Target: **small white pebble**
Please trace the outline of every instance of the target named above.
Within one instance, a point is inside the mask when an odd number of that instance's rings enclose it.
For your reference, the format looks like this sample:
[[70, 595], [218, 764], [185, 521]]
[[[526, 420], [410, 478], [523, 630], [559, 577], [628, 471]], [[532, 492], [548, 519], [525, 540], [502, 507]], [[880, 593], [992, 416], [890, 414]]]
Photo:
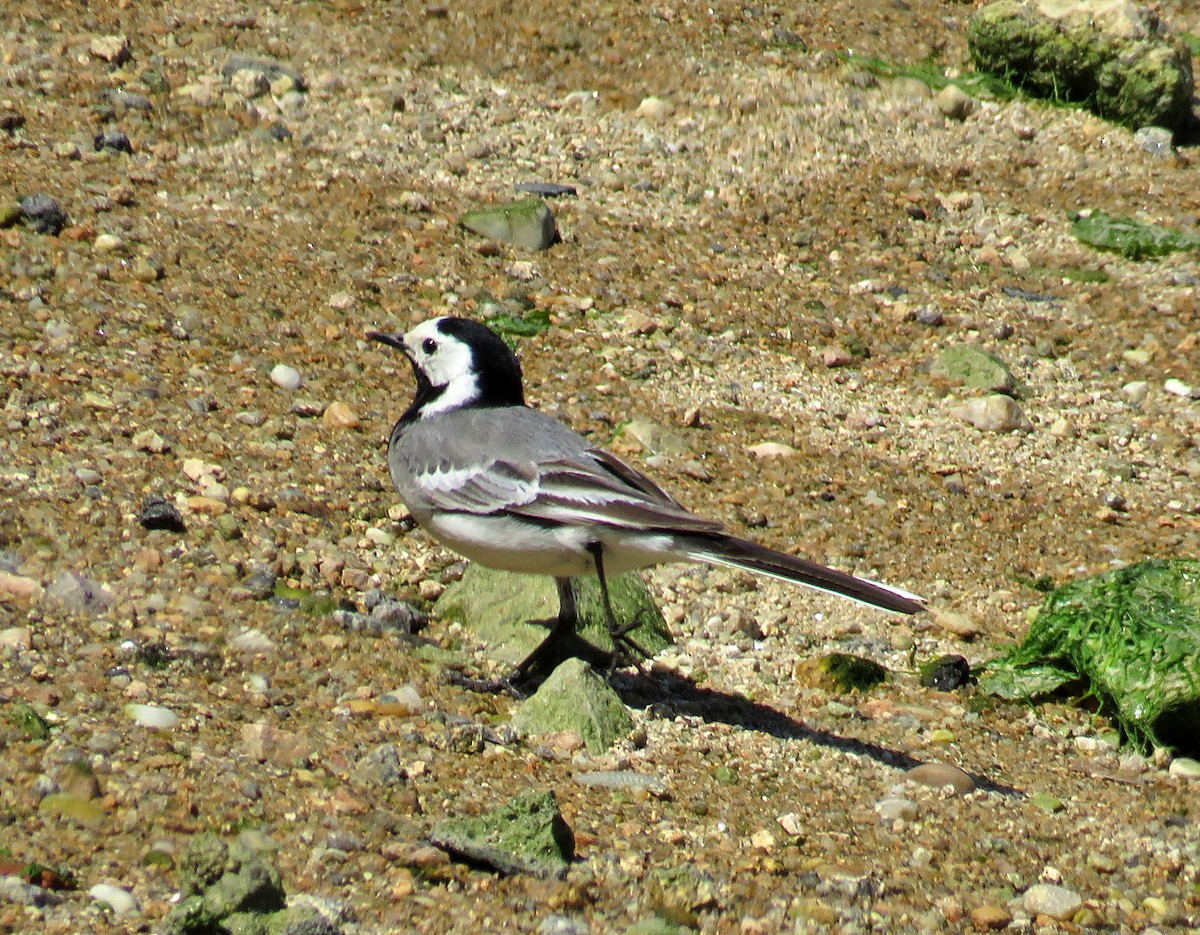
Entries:
[[173, 712], [166, 708], [154, 705], [132, 703], [125, 706], [124, 711], [134, 722], [140, 726], [163, 730], [174, 728], [179, 722], [179, 717]]
[[275, 384], [286, 390], [291, 391], [297, 390], [301, 386], [303, 381], [301, 375], [296, 369], [284, 364], [278, 364], [271, 370], [270, 377]]

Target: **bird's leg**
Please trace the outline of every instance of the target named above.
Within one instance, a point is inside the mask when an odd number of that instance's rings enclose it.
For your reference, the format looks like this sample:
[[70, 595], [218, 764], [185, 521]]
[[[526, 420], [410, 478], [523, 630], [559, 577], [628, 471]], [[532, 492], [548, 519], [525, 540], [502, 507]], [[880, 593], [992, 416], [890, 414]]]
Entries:
[[559, 601], [559, 612], [557, 618], [547, 635], [538, 645], [516, 668], [513, 677], [519, 678], [525, 675], [547, 656], [551, 649], [563, 639], [576, 634], [578, 625], [578, 614], [573, 587], [570, 578], [555, 578]]
[[623, 645], [643, 659], [649, 659], [653, 656], [635, 641], [629, 634], [640, 626], [641, 622], [637, 619], [626, 625], [622, 625], [617, 622], [611, 603], [609, 590], [603, 564], [603, 547], [598, 541], [588, 545], [587, 549], [593, 558], [600, 586], [607, 627], [614, 644], [614, 652], [618, 645]]

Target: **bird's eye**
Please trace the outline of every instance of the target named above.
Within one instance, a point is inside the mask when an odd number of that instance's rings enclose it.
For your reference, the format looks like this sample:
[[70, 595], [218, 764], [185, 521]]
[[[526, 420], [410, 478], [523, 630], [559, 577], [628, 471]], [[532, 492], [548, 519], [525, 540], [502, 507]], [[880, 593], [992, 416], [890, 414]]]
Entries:
[[431, 338], [426, 338], [422, 343], [422, 350], [427, 354], [433, 354], [436, 350], [438, 346], [436, 341]]

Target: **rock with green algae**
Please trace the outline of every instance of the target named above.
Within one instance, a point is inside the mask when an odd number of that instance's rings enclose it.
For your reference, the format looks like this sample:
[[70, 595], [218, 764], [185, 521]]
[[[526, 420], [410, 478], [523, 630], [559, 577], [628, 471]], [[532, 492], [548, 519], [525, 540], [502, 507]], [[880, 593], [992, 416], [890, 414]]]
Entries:
[[548, 205], [539, 198], [528, 198], [468, 212], [461, 217], [459, 222], [463, 227], [492, 240], [502, 241], [530, 250], [544, 250], [560, 241], [554, 214]]
[[1008, 699], [1028, 699], [1071, 690], [1091, 695], [1115, 717], [1126, 737], [1143, 750], [1162, 745], [1193, 756], [1200, 752], [1200, 559], [1152, 560], [1072, 582], [1048, 594], [1022, 644], [988, 665], [979, 680], [980, 690]]
[[[524, 660], [545, 638], [558, 613], [558, 594], [553, 577], [510, 573], [472, 564], [460, 580], [449, 586], [433, 607], [438, 616], [459, 621], [485, 646], [488, 657], [501, 665], [514, 666]], [[610, 598], [617, 624], [632, 627], [628, 635], [651, 655], [672, 644], [666, 625], [639, 573], [633, 572], [612, 577], [609, 581]], [[603, 653], [612, 651], [613, 644], [607, 628], [598, 578], [584, 577], [571, 580], [580, 623], [579, 634], [586, 643]]]
[[1193, 83], [1190, 54], [1183, 42], [1167, 34], [1152, 9], [1126, 0], [1000, 0], [979, 8], [968, 25], [966, 42], [977, 69], [1007, 78], [1030, 94], [1055, 100], [1082, 103], [1101, 117], [1129, 127], [1159, 126], [1174, 130], [1182, 128], [1190, 118]]
[[841, 693], [866, 690], [885, 680], [888, 669], [870, 659], [843, 653], [831, 653], [803, 661], [795, 667], [795, 678], [800, 684], [830, 692]]
[[527, 873], [538, 877], [563, 879], [574, 856], [574, 836], [560, 812], [552, 791], [529, 790], [515, 796], [511, 801], [478, 817], [447, 818], [436, 825], [429, 837], [431, 843], [455, 856], [483, 864], [505, 874]]
[[952, 383], [964, 385], [970, 388], [1011, 395], [1016, 391], [1016, 380], [1009, 368], [996, 356], [975, 346], [963, 345], [945, 348], [937, 357], [930, 370], [932, 376], [944, 379]]
[[558, 666], [533, 695], [522, 703], [513, 719], [513, 725], [525, 734], [539, 734], [563, 731], [576, 731], [581, 735], [588, 750], [593, 753], [604, 752], [617, 740], [627, 736], [634, 727], [630, 714], [612, 687], [582, 660], [569, 659]]

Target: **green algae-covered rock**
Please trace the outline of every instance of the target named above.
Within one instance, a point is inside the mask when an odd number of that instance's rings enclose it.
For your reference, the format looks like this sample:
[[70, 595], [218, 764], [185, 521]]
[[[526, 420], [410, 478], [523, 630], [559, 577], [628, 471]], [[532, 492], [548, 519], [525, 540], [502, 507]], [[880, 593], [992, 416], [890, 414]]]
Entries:
[[1116, 718], [1126, 736], [1139, 747], [1166, 746], [1191, 755], [1200, 752], [1200, 560], [1152, 560], [1070, 583], [1049, 594], [1021, 645], [987, 666], [979, 681], [981, 690], [1001, 697], [1027, 699], [1073, 688], [1092, 695]]
[[527, 198], [491, 207], [468, 212], [459, 219], [462, 226], [489, 239], [506, 242], [529, 250], [544, 250], [560, 241], [554, 214], [548, 205], [539, 198]]
[[504, 874], [525, 873], [547, 878], [563, 878], [574, 855], [574, 835], [560, 813], [553, 792], [530, 790], [518, 795], [504, 805], [478, 817], [450, 818], [438, 823], [430, 836], [430, 842], [452, 854], [485, 864]]
[[[458, 621], [486, 646], [489, 658], [502, 665], [517, 666], [543, 641], [558, 612], [558, 593], [553, 577], [528, 575], [493, 570], [472, 564], [460, 580], [449, 586], [433, 607], [436, 615]], [[614, 615], [619, 626], [635, 625], [628, 635], [651, 655], [672, 643], [665, 622], [638, 572], [630, 572], [609, 579], [609, 586]], [[614, 650], [606, 622], [598, 579], [590, 577], [571, 580], [580, 621], [579, 636], [602, 653]]]
[[617, 740], [628, 735], [634, 726], [627, 709], [610, 685], [580, 659], [569, 659], [558, 666], [533, 696], [523, 702], [513, 718], [513, 724], [524, 733], [538, 734], [569, 730], [577, 731], [583, 738], [587, 749], [594, 754], [604, 752]]
[[999, 0], [980, 9], [969, 23], [967, 38], [970, 52], [977, 69], [1007, 78], [1031, 94], [1055, 100], [1082, 103], [1103, 118], [1133, 128], [1155, 125], [1177, 130], [1189, 120], [1193, 85], [1190, 54], [1182, 42], [1164, 33], [1154, 12], [1128, 0]]

